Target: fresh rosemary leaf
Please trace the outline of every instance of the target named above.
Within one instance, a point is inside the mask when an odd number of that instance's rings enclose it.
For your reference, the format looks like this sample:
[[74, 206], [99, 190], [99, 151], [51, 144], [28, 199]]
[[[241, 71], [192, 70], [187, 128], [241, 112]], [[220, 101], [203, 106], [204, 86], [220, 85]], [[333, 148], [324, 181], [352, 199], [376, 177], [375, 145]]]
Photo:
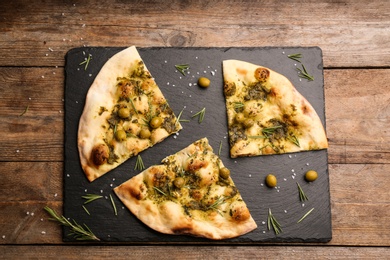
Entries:
[[189, 69], [189, 65], [187, 64], [178, 64], [180, 65], [175, 65], [175, 68], [181, 73], [185, 76], [185, 72], [184, 71]]
[[235, 109], [239, 109], [244, 107], [244, 104], [241, 102], [234, 102], [234, 107]]
[[43, 209], [53, 218], [49, 219], [55, 221], [62, 225], [70, 228], [70, 235], [73, 235], [76, 240], [82, 240], [84, 241], [89, 240], [100, 241], [100, 239], [94, 235], [92, 231], [88, 227], [88, 226], [84, 224], [84, 226], [79, 225], [74, 219], [73, 223], [68, 220], [63, 216], [58, 216], [56, 212], [52, 209], [47, 206]]
[[154, 186], [153, 187], [154, 189], [161, 194], [165, 196], [169, 196], [167, 194], [158, 188]]
[[289, 58], [296, 61], [301, 63], [302, 62], [298, 59], [302, 58], [302, 54], [298, 53], [294, 54], [292, 54], [288, 55], [288, 59]]
[[298, 68], [297, 69], [300, 73], [299, 72], [299, 77], [307, 79], [309, 81], [313, 81], [314, 79], [314, 77], [308, 73], [304, 65], [302, 63], [302, 69]]
[[269, 207], [267, 223], [268, 225], [268, 230], [270, 230], [272, 225], [272, 227], [276, 235], [280, 234], [282, 231], [281, 225], [280, 224], [273, 215], [270, 208]]
[[135, 167], [134, 170], [144, 170], [145, 168], [142, 158], [140, 155], [138, 155], [136, 161]]
[[211, 209], [217, 211], [222, 217], [222, 213], [221, 211], [218, 207], [223, 204], [227, 202], [226, 201], [227, 198], [223, 196], [219, 196], [215, 202], [207, 207], [206, 210], [210, 210]]
[[305, 194], [303, 190], [299, 184], [298, 181], [297, 183], [299, 194], [300, 201], [304, 201], [308, 200], [308, 198]]
[[275, 126], [264, 128], [263, 127], [262, 132], [267, 138], [270, 134], [271, 136], [276, 130], [276, 129], [284, 127], [281, 125], [277, 125]]
[[203, 120], [205, 115], [206, 110], [205, 106], [204, 108], [192, 116], [193, 117], [199, 116], [198, 121], [200, 123], [202, 123]]
[[132, 99], [130, 98], [129, 100], [133, 109], [138, 116], [138, 112], [134, 104]]
[[314, 209], [313, 207], [312, 209], [311, 209], [298, 220], [297, 223], [299, 223], [307, 217]]
[[111, 193], [109, 196], [114, 210], [114, 213], [117, 217], [117, 209], [114, 201], [111, 195]]
[[176, 119], [175, 125], [176, 124], [179, 122], [182, 122], [180, 120], [183, 112], [185, 108], [183, 106], [183, 108], [178, 115]]
[[84, 205], [82, 205], [82, 207], [89, 216], [90, 214], [90, 213]]
[[29, 109], [29, 105], [27, 105], [25, 109], [19, 116], [23, 116], [28, 110]]
[[84, 196], [81, 197], [83, 198], [87, 200], [87, 201], [84, 202], [84, 205], [89, 203], [97, 199], [103, 198], [101, 197], [103, 196], [92, 194], [88, 194]]
[[220, 141], [219, 149], [218, 154], [219, 158], [222, 150], [222, 141]]
[[78, 65], [82, 65], [85, 64], [84, 69], [85, 70], [87, 70], [87, 68], [89, 64], [90, 60], [92, 60], [92, 56], [90, 53], [88, 56], [88, 58], [87, 58], [82, 62]]
[[268, 137], [264, 136], [248, 136], [248, 138], [259, 139], [265, 139]]
[[289, 136], [286, 138], [297, 146], [300, 147], [299, 141], [297, 137], [294, 135], [290, 135], [292, 136]]

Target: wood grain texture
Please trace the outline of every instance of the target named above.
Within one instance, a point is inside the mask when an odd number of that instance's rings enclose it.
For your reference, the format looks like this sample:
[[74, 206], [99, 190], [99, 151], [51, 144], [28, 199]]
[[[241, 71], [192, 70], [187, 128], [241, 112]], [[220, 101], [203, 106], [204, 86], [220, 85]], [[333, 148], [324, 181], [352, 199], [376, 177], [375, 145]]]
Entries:
[[107, 247], [103, 246], [90, 246], [86, 247], [74, 246], [63, 247], [59, 246], [42, 246], [38, 247], [26, 246], [7, 246], [6, 249], [1, 247], [3, 259], [11, 259], [17, 255], [24, 258], [51, 259], [51, 258], [60, 259], [108, 259], [155, 259], [168, 260], [183, 259], [183, 255], [187, 259], [235, 259], [239, 256], [240, 259], [323, 259], [385, 259], [390, 252], [390, 248], [380, 247], [332, 247], [310, 246], [311, 247], [297, 246], [292, 247], [286, 246], [246, 246], [242, 247], [234, 246], [230, 247], [220, 246], [179, 246], [163, 246], [136, 246], [132, 247], [126, 246]]
[[[65, 259], [98, 258], [221, 259], [251, 258], [304, 259], [386, 259], [390, 253], [389, 164], [389, 118], [390, 46], [388, 42], [390, 35], [390, 4], [388, 0], [368, 1], [359, 0], [259, 1], [146, 1], [128, 0], [106, 1], [79, 1], [35, 0], [31, 1], [16, 0], [1, 2], [0, 24], [0, 198], [0, 254], [4, 259], [29, 258], [61, 258]], [[253, 46], [319, 46], [323, 51], [327, 125], [329, 141], [329, 166], [333, 227], [333, 240], [325, 245], [307, 245], [199, 246], [146, 245], [138, 246], [118, 245], [112, 246], [102, 245], [77, 246], [61, 242], [61, 227], [47, 219], [48, 215], [42, 210], [47, 204], [61, 213], [62, 207], [63, 128], [64, 64], [66, 51], [83, 45], [90, 46], [206, 46], [220, 47]], [[19, 117], [28, 105], [28, 112]]]
[[[385, 69], [367, 69], [363, 70], [345, 69], [337, 70], [329, 69], [324, 71], [326, 122], [326, 127], [330, 145], [329, 150], [329, 163], [388, 163], [390, 159], [390, 148], [386, 144], [390, 143], [389, 119], [390, 111], [390, 71]], [[64, 121], [64, 75], [63, 68], [0, 68], [0, 77], [4, 84], [0, 84], [0, 147], [1, 161], [63, 161]], [[20, 116], [27, 107], [28, 111], [24, 115]]]
[[[333, 164], [329, 166], [333, 238], [328, 245], [390, 246], [390, 205], [387, 200], [390, 196], [388, 171], [390, 171], [390, 164], [365, 165], [361, 164]], [[49, 216], [43, 211], [43, 207], [47, 205], [54, 208], [57, 212], [61, 214], [62, 202], [62, 163], [34, 163], [34, 169], [26, 169], [31, 163], [24, 163], [11, 162], [7, 163], [0, 163], [0, 168], [4, 170], [1, 177], [0, 189], [2, 190], [0, 206], [0, 236], [6, 236], [0, 240], [0, 244], [29, 244], [33, 243], [44, 244], [57, 244], [62, 243], [61, 236], [61, 229], [57, 224], [48, 220]], [[31, 179], [30, 172], [38, 173]], [[19, 177], [14, 179], [14, 175]]]
[[327, 1], [283, 1], [283, 3], [268, 0], [262, 4], [250, 1], [168, 1], [153, 1], [146, 4], [142, 1], [117, 1], [106, 4], [93, 1], [30, 1], [27, 6], [22, 0], [4, 2], [0, 30], [5, 35], [0, 38], [0, 66], [50, 66], [63, 65], [65, 52], [73, 47], [86, 46], [128, 46], [133, 45], [145, 47], [152, 46], [213, 46], [217, 47], [258, 46], [320, 46], [324, 52], [324, 63], [326, 67], [370, 67], [390, 65], [390, 47], [386, 39], [390, 38], [389, 28], [390, 24], [389, 12], [390, 6], [386, 0], [368, 2], [363, 0]]

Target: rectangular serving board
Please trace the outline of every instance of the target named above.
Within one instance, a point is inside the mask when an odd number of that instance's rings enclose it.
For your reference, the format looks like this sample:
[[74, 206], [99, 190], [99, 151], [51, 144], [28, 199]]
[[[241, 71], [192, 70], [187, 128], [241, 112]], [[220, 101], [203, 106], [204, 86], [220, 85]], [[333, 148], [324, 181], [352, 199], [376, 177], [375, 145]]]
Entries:
[[[223, 91], [222, 61], [228, 59], [238, 59], [267, 67], [280, 73], [287, 77], [301, 94], [312, 104], [325, 126], [324, 90], [322, 52], [318, 47], [203, 48], [176, 48], [172, 47], [152, 48], [138, 48], [139, 53], [177, 116], [184, 107], [181, 119], [187, 119], [191, 122], [182, 122], [183, 128], [177, 135], [172, 136], [141, 153], [145, 167], [160, 164], [162, 159], [184, 148], [200, 138], [207, 137], [216, 154], [221, 147], [220, 156], [224, 163], [231, 171], [231, 175], [258, 226], [256, 230], [236, 238], [218, 241], [188, 236], [162, 234], [151, 229], [138, 220], [121, 202], [113, 192], [114, 188], [139, 173], [135, 168], [136, 158], [131, 158], [115, 169], [91, 183], [86, 178], [80, 165], [77, 144], [77, 135], [79, 119], [83, 110], [86, 94], [95, 77], [108, 59], [125, 48], [111, 47], [83, 47], [70, 50], [66, 56], [65, 77], [65, 133], [64, 198], [63, 215], [86, 225], [104, 242], [165, 243], [228, 243], [293, 242], [327, 242], [332, 238], [331, 217], [327, 150], [231, 159], [229, 155], [226, 108]], [[302, 68], [300, 63], [291, 59], [287, 55], [296, 53], [302, 53], [301, 61], [310, 74], [314, 76], [314, 82], [299, 77], [297, 68]], [[277, 235], [267, 227], [267, 217], [269, 208], [281, 225], [283, 232]], [[277, 175], [278, 183], [277, 188], [268, 188], [264, 183], [265, 176], [270, 173]], [[304, 180], [304, 173], [310, 169], [316, 170], [320, 176], [315, 182], [309, 183]], [[86, 200], [81, 197], [87, 194], [96, 194], [104, 197], [85, 205], [89, 214], [81, 207]], [[197, 86], [197, 79], [203, 75], [211, 80], [210, 88], [204, 89]], [[189, 64], [189, 70], [183, 75], [175, 69], [175, 64]], [[205, 117], [202, 124], [192, 115], [206, 107]], [[299, 201], [298, 182], [310, 200], [303, 202]], [[69, 228], [64, 228], [63, 241], [76, 241], [69, 233]], [[296, 222], [311, 208], [315, 208], [301, 223]], [[88, 56], [92, 55], [87, 67], [82, 63]], [[110, 196], [118, 209], [115, 216]]]

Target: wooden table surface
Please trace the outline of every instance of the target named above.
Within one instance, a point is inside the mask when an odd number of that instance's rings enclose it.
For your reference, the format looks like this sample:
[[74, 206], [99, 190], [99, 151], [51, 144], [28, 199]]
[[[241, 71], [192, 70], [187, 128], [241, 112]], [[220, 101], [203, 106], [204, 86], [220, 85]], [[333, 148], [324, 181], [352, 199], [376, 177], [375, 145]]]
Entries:
[[[386, 0], [296, 1], [134, 1], [128, 0], [106, 1], [13, 0], [0, 2], [0, 221], [0, 255], [6, 258], [28, 257], [33, 258], [155, 258], [164, 259], [243, 258], [314, 259], [333, 258], [364, 259], [384, 259], [390, 256], [390, 34], [390, 2]], [[215, 246], [144, 244], [90, 244], [83, 246], [62, 242], [62, 228], [50, 220], [42, 208], [47, 205], [62, 213], [64, 142], [64, 56], [71, 48], [83, 46], [116, 46], [125, 47], [132, 45], [140, 47], [161, 46], [239, 47], [244, 46], [319, 46], [323, 52], [327, 134], [329, 139], [329, 168], [333, 239], [327, 244], [266, 244]]]

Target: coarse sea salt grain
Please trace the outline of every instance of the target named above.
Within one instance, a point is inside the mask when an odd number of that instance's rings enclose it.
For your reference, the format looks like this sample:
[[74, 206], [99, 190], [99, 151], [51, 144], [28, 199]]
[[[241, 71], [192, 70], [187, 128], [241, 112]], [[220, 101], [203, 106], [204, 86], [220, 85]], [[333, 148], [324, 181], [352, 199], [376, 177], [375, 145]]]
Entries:
[[45, 235], [47, 233], [44, 231], [42, 231], [41, 234]]

